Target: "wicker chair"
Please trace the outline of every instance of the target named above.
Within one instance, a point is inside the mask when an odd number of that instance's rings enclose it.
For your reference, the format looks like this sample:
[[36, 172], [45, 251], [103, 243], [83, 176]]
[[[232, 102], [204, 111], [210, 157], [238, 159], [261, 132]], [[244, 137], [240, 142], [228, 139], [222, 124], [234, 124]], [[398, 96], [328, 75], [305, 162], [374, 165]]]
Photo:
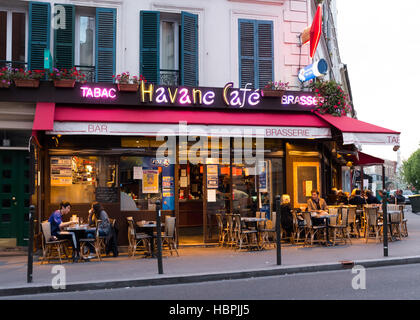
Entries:
[[[235, 226], [234, 228], [235, 234], [236, 246], [238, 250], [241, 250], [243, 246], [250, 248], [256, 244], [258, 247], [257, 230], [250, 230], [244, 229], [242, 226], [241, 217], [239, 214], [235, 214], [234, 213], [233, 218], [235, 222]], [[254, 238], [252, 242], [251, 237]]]
[[348, 228], [351, 228], [351, 233], [360, 238], [360, 230], [359, 221], [356, 216], [356, 207], [350, 206], [346, 208], [348, 212]]
[[401, 216], [401, 232], [403, 237], [408, 237], [407, 220], [404, 215], [405, 206], [404, 205], [400, 205]]
[[365, 208], [366, 220], [366, 224], [365, 233], [366, 243], [367, 243], [369, 238], [371, 235], [375, 235], [376, 242], [381, 241], [380, 233], [383, 226], [383, 223], [378, 221], [378, 209], [374, 207], [371, 208], [367, 207]]
[[218, 242], [219, 246], [223, 246], [225, 242], [225, 238], [229, 235], [228, 234], [229, 229], [224, 225], [223, 218], [222, 214], [216, 214], [216, 218], [218, 226]]
[[62, 257], [64, 254], [67, 258], [69, 256], [67, 252], [67, 246], [68, 240], [51, 240], [51, 227], [50, 222], [46, 221], [41, 224], [43, 239], [42, 244], [43, 254], [43, 258], [41, 264], [46, 261], [49, 262], [53, 258], [58, 258], [61, 265], [62, 261]]
[[172, 250], [174, 249], [178, 257], [179, 255], [177, 249], [175, 233], [176, 218], [167, 216], [165, 218], [165, 232], [163, 236], [162, 237], [162, 249], [165, 249], [165, 245], [166, 245], [170, 252], [170, 253], [172, 257]]
[[306, 239], [305, 234], [305, 226], [303, 225], [299, 225], [299, 221], [296, 210], [292, 210], [293, 222], [293, 242], [294, 244], [298, 244], [300, 240], [300, 236], [303, 232], [303, 236], [302, 240], [304, 244]]
[[[276, 212], [272, 212], [272, 216], [271, 220], [263, 221], [263, 223], [259, 225], [262, 227], [259, 230], [261, 234], [261, 247], [265, 248], [265, 246], [273, 244], [275, 247], [276, 245]], [[270, 236], [272, 240], [271, 242], [270, 240]]]
[[80, 257], [84, 259], [87, 259], [91, 257], [90, 250], [92, 247], [95, 251], [95, 255], [101, 262], [102, 260], [101, 256], [105, 249], [105, 237], [99, 235], [99, 227], [102, 221], [97, 219], [96, 224], [95, 237], [93, 238], [83, 238], [79, 240], [80, 244]]
[[303, 215], [306, 224], [305, 227], [305, 245], [307, 242], [307, 240], [309, 236], [311, 240], [310, 243], [312, 246], [314, 242], [320, 242], [323, 240], [321, 239], [316, 239], [316, 235], [317, 236], [322, 232], [324, 236], [324, 241], [326, 241], [326, 227], [325, 225], [319, 226], [315, 226], [312, 224], [311, 213], [309, 212], [304, 212]]
[[341, 208], [341, 221], [342, 222], [338, 223], [338, 212], [339, 210], [336, 211], [337, 216], [335, 217], [331, 217], [330, 219], [330, 223], [329, 227], [333, 234], [333, 243], [335, 246], [337, 232], [340, 236], [340, 240], [343, 240], [346, 245], [348, 239], [351, 245], [351, 243], [350, 234], [348, 228], [348, 213], [349, 209], [347, 208]]
[[231, 247], [232, 247], [237, 244], [236, 243], [235, 223], [235, 222], [232, 214], [227, 214], [225, 215], [226, 219], [227, 237], [226, 245], [228, 245]]
[[134, 257], [137, 252], [139, 252], [143, 254], [150, 255], [151, 253], [151, 248], [150, 241], [152, 237], [149, 235], [145, 233], [136, 233], [135, 230], [136, 230], [133, 218], [131, 217], [127, 217], [128, 229], [128, 240], [129, 244], [128, 249], [128, 255]]

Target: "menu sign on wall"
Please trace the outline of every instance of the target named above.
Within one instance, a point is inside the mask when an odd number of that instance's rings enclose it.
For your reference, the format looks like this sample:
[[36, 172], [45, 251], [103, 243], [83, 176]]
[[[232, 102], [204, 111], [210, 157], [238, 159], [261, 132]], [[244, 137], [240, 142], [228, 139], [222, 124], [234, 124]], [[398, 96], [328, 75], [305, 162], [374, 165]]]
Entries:
[[72, 185], [72, 156], [55, 156], [50, 158], [50, 168], [51, 186], [65, 186]]

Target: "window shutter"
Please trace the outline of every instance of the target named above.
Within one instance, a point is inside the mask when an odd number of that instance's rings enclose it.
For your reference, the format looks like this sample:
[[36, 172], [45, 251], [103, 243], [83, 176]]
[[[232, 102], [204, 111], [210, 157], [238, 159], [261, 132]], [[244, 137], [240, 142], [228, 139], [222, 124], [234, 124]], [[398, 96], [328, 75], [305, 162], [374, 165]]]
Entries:
[[256, 42], [254, 28], [255, 22], [251, 20], [247, 20], [239, 19], [239, 75], [240, 87], [245, 87], [246, 83], [251, 83], [254, 88], [256, 81], [255, 78], [256, 63], [255, 42]]
[[156, 84], [160, 84], [160, 13], [156, 11], [141, 11], [140, 14], [140, 74], [149, 82]]
[[28, 69], [33, 70], [38, 70], [36, 69], [44, 70], [44, 49], [50, 49], [50, 13], [51, 9], [49, 3], [35, 2], [29, 2], [29, 24], [28, 51], [29, 55], [28, 60]]
[[62, 5], [65, 9], [65, 29], [60, 28], [54, 30], [54, 53], [55, 67], [59, 69], [71, 69], [74, 65], [74, 31], [75, 7], [72, 5]]
[[186, 12], [181, 12], [181, 20], [182, 24], [181, 29], [181, 64], [180, 71], [181, 85], [190, 86], [198, 86], [198, 15], [193, 14]]
[[258, 88], [263, 88], [268, 82], [273, 81], [273, 25], [272, 21], [257, 21], [257, 31], [258, 39], [257, 43], [258, 49], [258, 74], [256, 82]]
[[96, 82], [113, 82], [113, 76], [115, 72], [116, 42], [116, 9], [110, 8], [96, 8], [96, 48], [95, 53], [96, 59]]

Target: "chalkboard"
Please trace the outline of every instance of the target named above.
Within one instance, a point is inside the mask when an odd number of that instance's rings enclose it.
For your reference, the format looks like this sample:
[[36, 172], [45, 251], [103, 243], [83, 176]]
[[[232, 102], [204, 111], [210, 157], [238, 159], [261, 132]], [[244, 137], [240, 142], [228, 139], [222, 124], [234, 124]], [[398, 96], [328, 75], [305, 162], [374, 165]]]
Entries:
[[96, 196], [96, 200], [97, 202], [106, 203], [112, 203], [119, 202], [119, 192], [118, 188], [98, 187], [95, 192]]

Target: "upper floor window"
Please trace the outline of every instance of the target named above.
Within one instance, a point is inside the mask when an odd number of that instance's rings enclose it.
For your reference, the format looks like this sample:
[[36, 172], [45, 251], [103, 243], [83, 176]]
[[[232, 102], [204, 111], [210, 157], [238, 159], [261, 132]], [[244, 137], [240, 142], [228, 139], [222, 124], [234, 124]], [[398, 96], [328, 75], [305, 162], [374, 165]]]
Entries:
[[88, 81], [94, 81], [95, 77], [95, 31], [95, 10], [76, 8], [75, 27], [75, 35], [76, 41], [75, 50], [75, 65], [80, 71], [86, 75]]
[[250, 82], [254, 88], [263, 88], [268, 82], [273, 81], [274, 76], [273, 45], [273, 25], [272, 21], [251, 20], [239, 19], [239, 73], [240, 87], [244, 87]]
[[167, 13], [154, 11], [140, 11], [140, 72], [148, 81], [156, 84], [173, 85], [181, 85], [194, 86], [198, 85], [198, 16], [190, 13], [184, 12], [180, 14]]
[[9, 10], [7, 11], [0, 11], [0, 66], [6, 65], [17, 68], [25, 68], [26, 60], [26, 13], [13, 10]]

